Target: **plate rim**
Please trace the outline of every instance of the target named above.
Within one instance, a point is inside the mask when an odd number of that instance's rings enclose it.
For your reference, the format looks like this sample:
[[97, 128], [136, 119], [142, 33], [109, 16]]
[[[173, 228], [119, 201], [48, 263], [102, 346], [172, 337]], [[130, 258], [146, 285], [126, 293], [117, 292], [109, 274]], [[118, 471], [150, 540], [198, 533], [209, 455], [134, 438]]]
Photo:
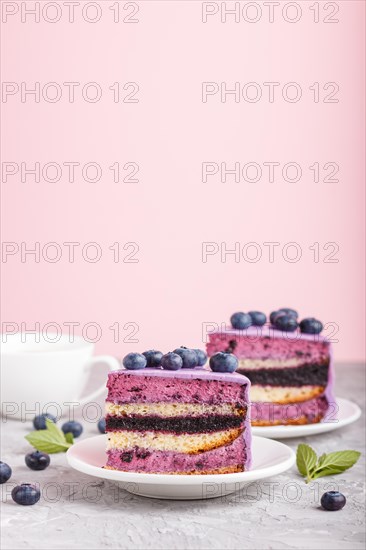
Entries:
[[88, 475], [123, 483], [136, 483], [140, 482], [144, 484], [154, 485], [158, 484], [171, 485], [200, 485], [204, 483], [233, 483], [254, 481], [283, 473], [289, 469], [295, 464], [296, 458], [296, 454], [287, 444], [270, 439], [270, 438], [253, 435], [253, 440], [258, 440], [265, 441], [268, 446], [280, 448], [288, 454], [279, 464], [271, 465], [261, 468], [240, 472], [225, 474], [207, 474], [199, 475], [138, 473], [140, 472], [125, 472], [106, 469], [86, 463], [73, 455], [77, 447], [91, 441], [105, 437], [105, 433], [87, 438], [75, 443], [66, 453], [66, 458], [69, 465], [76, 470]]
[[336, 404], [347, 404], [353, 406], [354, 412], [349, 417], [334, 423], [325, 423], [319, 422], [314, 424], [294, 425], [259, 426], [252, 426], [252, 430], [253, 436], [269, 438], [294, 438], [303, 436], [318, 435], [339, 429], [351, 424], [359, 419], [362, 414], [362, 410], [358, 404], [346, 398], [340, 397], [336, 397]]

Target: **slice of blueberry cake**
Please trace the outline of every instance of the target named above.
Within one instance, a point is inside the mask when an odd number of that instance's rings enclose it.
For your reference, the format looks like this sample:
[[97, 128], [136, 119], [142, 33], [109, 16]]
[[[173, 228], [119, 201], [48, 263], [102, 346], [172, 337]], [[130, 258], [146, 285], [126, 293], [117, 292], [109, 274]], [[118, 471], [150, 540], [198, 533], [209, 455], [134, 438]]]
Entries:
[[233, 372], [238, 365], [235, 356], [227, 354], [223, 363], [211, 366], [216, 372], [201, 367], [207, 358], [203, 351], [180, 348], [165, 355], [152, 350], [143, 354], [130, 353], [123, 359], [124, 369], [109, 373], [107, 386], [108, 392], [106, 403], [106, 429], [108, 437], [106, 468], [134, 472], [169, 474], [208, 474], [240, 472], [249, 469], [251, 460], [251, 431], [247, 414], [249, 405], [248, 395], [250, 383], [247, 378]]
[[235, 354], [239, 362], [237, 372], [246, 376], [251, 382], [251, 423], [255, 426], [265, 426], [285, 424], [307, 424], [320, 422], [328, 414], [335, 413], [336, 407], [333, 392], [333, 372], [331, 343], [319, 334], [324, 327], [321, 322], [313, 318], [304, 319], [299, 324], [297, 312], [287, 307], [271, 313], [270, 324], [266, 324], [266, 316], [261, 312], [235, 313], [231, 318], [231, 327], [210, 334], [206, 352], [211, 356], [221, 351]]

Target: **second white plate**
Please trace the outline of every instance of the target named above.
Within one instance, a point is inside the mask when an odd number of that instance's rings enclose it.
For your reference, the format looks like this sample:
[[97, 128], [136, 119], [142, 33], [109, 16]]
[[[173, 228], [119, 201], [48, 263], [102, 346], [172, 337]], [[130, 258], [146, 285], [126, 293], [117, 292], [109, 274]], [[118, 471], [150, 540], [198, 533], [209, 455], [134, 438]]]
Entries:
[[358, 405], [344, 398], [336, 398], [336, 406], [330, 418], [322, 422], [314, 424], [298, 425], [287, 425], [252, 427], [252, 433], [258, 436], [266, 437], [276, 439], [281, 439], [301, 437], [320, 434], [338, 429], [348, 425], [359, 419], [361, 415], [361, 410]]
[[240, 490], [245, 484], [280, 474], [289, 469], [295, 463], [295, 453], [283, 443], [259, 437], [253, 437], [252, 446], [253, 463], [250, 471], [230, 474], [200, 475], [171, 475], [125, 472], [102, 468], [106, 461], [106, 435], [101, 435], [76, 442], [67, 452], [67, 460], [71, 466], [82, 473], [116, 482], [121, 488], [138, 495], [152, 498], [181, 500], [217, 498]]

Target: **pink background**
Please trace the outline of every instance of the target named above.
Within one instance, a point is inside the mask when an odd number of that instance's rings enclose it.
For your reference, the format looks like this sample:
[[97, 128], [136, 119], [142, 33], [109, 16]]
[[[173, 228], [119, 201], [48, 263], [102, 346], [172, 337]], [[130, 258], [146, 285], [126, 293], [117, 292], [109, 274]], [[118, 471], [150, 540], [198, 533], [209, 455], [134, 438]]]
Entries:
[[[96, 25], [83, 21], [78, 10], [73, 25], [67, 21], [67, 11], [59, 23], [21, 23], [18, 13], [2, 24], [2, 81], [27, 82], [99, 82], [104, 94], [98, 104], [83, 101], [78, 90], [73, 105], [64, 97], [57, 103], [27, 101], [21, 104], [19, 93], [3, 102], [2, 161], [28, 164], [71, 161], [100, 163], [104, 176], [97, 184], [84, 181], [78, 176], [73, 184], [65, 176], [57, 183], [21, 181], [18, 174], [2, 182], [2, 240], [33, 247], [35, 242], [98, 242], [104, 254], [98, 263], [84, 262], [79, 249], [72, 264], [67, 260], [67, 248], [57, 263], [22, 261], [19, 253], [2, 260], [2, 322], [26, 323], [27, 328], [56, 321], [67, 332], [66, 322], [80, 323], [77, 334], [86, 323], [97, 322], [103, 331], [96, 350], [121, 356], [130, 351], [154, 347], [166, 351], [179, 345], [198, 347], [202, 342], [202, 322], [223, 323], [233, 311], [256, 309], [267, 312], [279, 307], [297, 307], [302, 317], [314, 316], [339, 326], [335, 351], [336, 360], [362, 360], [364, 347], [363, 273], [364, 226], [363, 167], [364, 135], [364, 2], [347, 0], [340, 2], [339, 24], [314, 23], [308, 2], [300, 2], [304, 14], [297, 24], [288, 24], [280, 15], [270, 24], [266, 15], [255, 24], [211, 17], [205, 25], [201, 20], [202, 2], [139, 1], [138, 24], [113, 23], [110, 1], [99, 2], [104, 14]], [[301, 181], [291, 184], [279, 177], [271, 184], [265, 176], [257, 184], [210, 178], [206, 184], [201, 181], [201, 163], [206, 162], [298, 162], [304, 171]], [[217, 95], [201, 101], [201, 84], [206, 81], [234, 83], [263, 82], [299, 82], [304, 94], [298, 103], [285, 102], [277, 91], [273, 104], [264, 99], [257, 103], [221, 101]], [[257, 263], [235, 262], [231, 255], [222, 263], [218, 254], [202, 263], [201, 248], [204, 241], [228, 244], [255, 242], [262, 246], [263, 256]], [[298, 243], [303, 253], [299, 263], [285, 262], [278, 251], [272, 264], [263, 242]], [[139, 183], [114, 183], [109, 166], [117, 161], [139, 163]], [[139, 83], [138, 103], [114, 103], [108, 87], [117, 81]], [[339, 183], [314, 183], [309, 166], [315, 162], [339, 164]], [[314, 83], [338, 82], [338, 103], [314, 103], [309, 87]], [[114, 263], [109, 246], [115, 243], [138, 242], [138, 263]], [[314, 242], [339, 244], [336, 263], [316, 262], [309, 247]], [[138, 344], [121, 341], [131, 330], [122, 330], [119, 342], [114, 342], [111, 327], [116, 321], [123, 327], [128, 321], [139, 324]]]

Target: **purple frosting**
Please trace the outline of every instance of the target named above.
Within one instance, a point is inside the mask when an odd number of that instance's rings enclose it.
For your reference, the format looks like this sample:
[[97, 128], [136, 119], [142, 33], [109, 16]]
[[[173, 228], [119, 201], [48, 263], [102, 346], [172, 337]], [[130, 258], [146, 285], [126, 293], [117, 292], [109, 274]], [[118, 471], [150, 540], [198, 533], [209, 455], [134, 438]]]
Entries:
[[261, 327], [253, 326], [248, 327], [247, 329], [239, 330], [228, 326], [220, 330], [211, 332], [208, 334], [209, 336], [214, 334], [226, 336], [225, 335], [240, 336], [261, 337], [259, 336], [274, 338], [284, 338], [290, 340], [304, 340], [316, 342], [328, 342], [328, 339], [320, 334], [309, 334], [301, 333], [299, 329], [293, 332], [284, 332], [276, 329], [271, 325], [265, 325]]
[[250, 384], [249, 380], [245, 377], [236, 373], [226, 373], [214, 372], [203, 367], [197, 367], [192, 369], [186, 368], [175, 371], [171, 371], [158, 368], [146, 368], [138, 370], [129, 370], [122, 368], [119, 370], [109, 373], [109, 377], [115, 373], [118, 373], [126, 375], [139, 376], [154, 376], [162, 378], [183, 379], [194, 379], [213, 380], [225, 382], [237, 383], [242, 385], [246, 384]]

